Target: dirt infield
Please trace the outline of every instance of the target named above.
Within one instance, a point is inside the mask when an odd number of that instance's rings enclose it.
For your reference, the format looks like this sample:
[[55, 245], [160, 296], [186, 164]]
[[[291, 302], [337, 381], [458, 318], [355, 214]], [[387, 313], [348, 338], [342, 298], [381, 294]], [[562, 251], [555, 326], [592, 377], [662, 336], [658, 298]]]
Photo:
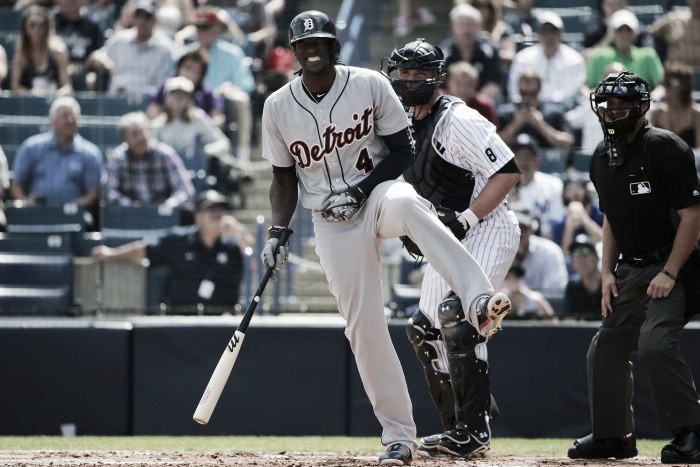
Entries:
[[[264, 453], [212, 452], [205, 453], [183, 452], [109, 451], [0, 451], [0, 467], [103, 467], [116, 466], [139, 467], [208, 467], [213, 466], [290, 467], [354, 467], [378, 465], [377, 458], [378, 453], [304, 453], [282, 452], [276, 454]], [[488, 455], [483, 458], [475, 459], [431, 458], [416, 458], [412, 465], [429, 467], [490, 467], [494, 466], [515, 467], [545, 467], [566, 466], [607, 467], [615, 465], [640, 466], [659, 464], [659, 459], [652, 457], [639, 457], [622, 461], [574, 461], [564, 457]]]

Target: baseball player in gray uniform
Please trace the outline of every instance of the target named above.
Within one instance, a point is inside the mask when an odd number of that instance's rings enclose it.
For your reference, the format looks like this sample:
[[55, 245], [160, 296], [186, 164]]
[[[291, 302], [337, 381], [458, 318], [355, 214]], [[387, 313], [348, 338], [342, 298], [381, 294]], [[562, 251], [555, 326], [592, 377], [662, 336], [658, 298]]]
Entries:
[[[414, 151], [409, 122], [401, 103], [387, 80], [378, 72], [344, 65], [337, 62], [340, 48], [335, 27], [326, 14], [317, 11], [299, 13], [290, 23], [289, 39], [301, 68], [296, 78], [272, 94], [265, 102], [263, 112], [262, 144], [263, 156], [272, 163], [273, 177], [270, 189], [272, 224], [262, 258], [269, 267], [280, 268], [288, 254], [280, 240], [294, 213], [299, 195], [303, 206], [312, 211], [317, 252], [341, 314], [346, 321], [346, 332], [365, 390], [383, 430], [381, 441], [388, 449], [378, 458], [381, 465], [406, 465], [411, 462], [416, 446], [416, 433], [411, 404], [403, 372], [388, 331], [382, 294], [379, 246], [383, 239], [409, 235], [423, 248], [427, 259], [467, 306], [460, 319], [488, 332], [497, 327], [510, 308], [508, 296], [494, 292], [486, 275], [466, 249], [439, 220], [431, 203], [418, 195], [410, 184], [396, 180], [411, 163]], [[280, 245], [278, 256], [271, 253]]]
[[[444, 56], [442, 50], [420, 38], [393, 50], [392, 55], [382, 60], [382, 73], [387, 77], [412, 116], [417, 149], [416, 161], [403, 175], [405, 180], [413, 185], [418, 193], [436, 206], [441, 219], [464, 245], [481, 266], [495, 288], [501, 284], [515, 256], [519, 244], [520, 232], [516, 217], [504, 200], [521, 177], [512, 152], [497, 134], [495, 126], [461, 100], [441, 93], [438, 87], [445, 79]], [[421, 438], [418, 453], [426, 455], [448, 454], [463, 457], [469, 457], [484, 453], [490, 448], [490, 383], [488, 373], [486, 341], [492, 333], [485, 335], [468, 326], [455, 326], [453, 318], [461, 313], [461, 304], [452, 297], [449, 284], [430, 262], [425, 269], [418, 309], [408, 322], [407, 333], [422, 364], [432, 398], [440, 413], [445, 433]]]

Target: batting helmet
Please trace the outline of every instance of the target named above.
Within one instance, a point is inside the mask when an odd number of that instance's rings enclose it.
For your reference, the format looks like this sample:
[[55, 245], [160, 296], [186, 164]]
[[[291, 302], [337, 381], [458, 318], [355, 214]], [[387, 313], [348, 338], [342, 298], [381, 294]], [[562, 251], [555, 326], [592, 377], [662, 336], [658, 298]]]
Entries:
[[337, 38], [337, 32], [335, 24], [331, 21], [327, 14], [316, 10], [310, 10], [301, 13], [294, 17], [290, 23], [288, 34], [289, 44], [293, 47], [296, 42], [303, 39], [315, 37], [326, 38], [330, 39], [333, 44], [333, 53], [337, 60], [340, 50], [340, 44]]
[[[380, 67], [382, 72], [390, 81], [394, 89], [405, 105], [410, 107], [424, 104], [429, 101], [437, 86], [445, 80], [445, 69], [444, 54], [440, 48], [429, 43], [425, 39], [419, 38], [414, 41], [394, 49], [389, 57], [383, 57]], [[404, 80], [392, 74], [403, 69], [410, 69], [433, 70], [433, 77], [425, 80]]]

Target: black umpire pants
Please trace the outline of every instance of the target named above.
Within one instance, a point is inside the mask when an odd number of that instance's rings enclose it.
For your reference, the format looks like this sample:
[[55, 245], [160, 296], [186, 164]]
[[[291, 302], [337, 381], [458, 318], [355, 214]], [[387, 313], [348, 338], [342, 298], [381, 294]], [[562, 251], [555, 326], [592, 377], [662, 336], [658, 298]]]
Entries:
[[594, 438], [598, 439], [622, 436], [634, 432], [632, 401], [633, 388], [631, 355], [636, 351], [650, 379], [658, 428], [673, 431], [683, 427], [700, 425], [700, 398], [694, 384], [692, 375], [680, 350], [681, 333], [685, 324], [686, 294], [682, 282], [676, 283], [668, 297], [661, 299], [650, 299], [646, 293], [649, 283], [661, 270], [662, 262], [639, 268], [622, 262], [617, 268], [617, 284], [619, 296], [612, 301], [613, 312], [603, 319], [601, 327], [592, 340], [587, 355], [589, 398]]

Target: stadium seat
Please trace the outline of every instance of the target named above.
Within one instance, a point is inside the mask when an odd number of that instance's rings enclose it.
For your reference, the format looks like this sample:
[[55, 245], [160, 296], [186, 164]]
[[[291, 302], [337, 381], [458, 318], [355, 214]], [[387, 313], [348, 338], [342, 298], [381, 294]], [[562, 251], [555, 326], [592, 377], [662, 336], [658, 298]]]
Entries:
[[7, 234], [0, 234], [0, 252], [5, 253], [16, 253], [49, 254], [71, 254], [72, 250], [72, 244], [70, 235], [64, 234], [34, 234], [11, 233]]
[[541, 160], [542, 160], [539, 170], [546, 173], [555, 174], [560, 174], [564, 172], [566, 168], [568, 160], [568, 155], [566, 151], [556, 148], [542, 148], [540, 151]]
[[0, 31], [7, 32], [19, 32], [20, 28], [20, 24], [22, 12], [21, 10], [15, 10], [12, 8], [2, 7], [0, 10]]
[[[103, 245], [114, 248], [132, 241], [128, 238], [110, 237], [106, 237], [100, 232], [85, 232], [79, 236], [74, 249], [75, 256], [80, 257], [89, 257], [93, 248], [97, 246]], [[2, 243], [0, 239], [0, 249], [2, 245]]]
[[88, 215], [82, 206], [72, 203], [53, 205], [25, 205], [21, 203], [10, 203], [5, 209], [7, 220], [7, 233], [56, 233], [75, 234], [83, 231], [88, 223]]
[[580, 151], [575, 151], [573, 154], [573, 168], [579, 171], [587, 173], [589, 172], [589, 164], [592, 154], [588, 152]]
[[169, 233], [180, 224], [180, 208], [168, 209], [161, 205], [129, 206], [103, 205], [101, 209], [101, 231], [105, 239], [129, 239], [133, 240], [151, 237], [159, 237]]
[[6, 91], [0, 93], [0, 115], [31, 116], [44, 117], [48, 116], [49, 110], [50, 100], [44, 97], [23, 95], [18, 95]]
[[4, 29], [0, 29], [0, 44], [5, 49], [8, 61], [8, 66], [11, 64], [15, 53], [16, 45], [18, 41], [19, 37], [19, 33], [16, 31], [12, 31]]
[[105, 116], [118, 117], [128, 112], [145, 110], [147, 103], [147, 99], [133, 100], [123, 96], [109, 96], [102, 93], [78, 93], [76, 97], [81, 106], [81, 114], [87, 116]]

